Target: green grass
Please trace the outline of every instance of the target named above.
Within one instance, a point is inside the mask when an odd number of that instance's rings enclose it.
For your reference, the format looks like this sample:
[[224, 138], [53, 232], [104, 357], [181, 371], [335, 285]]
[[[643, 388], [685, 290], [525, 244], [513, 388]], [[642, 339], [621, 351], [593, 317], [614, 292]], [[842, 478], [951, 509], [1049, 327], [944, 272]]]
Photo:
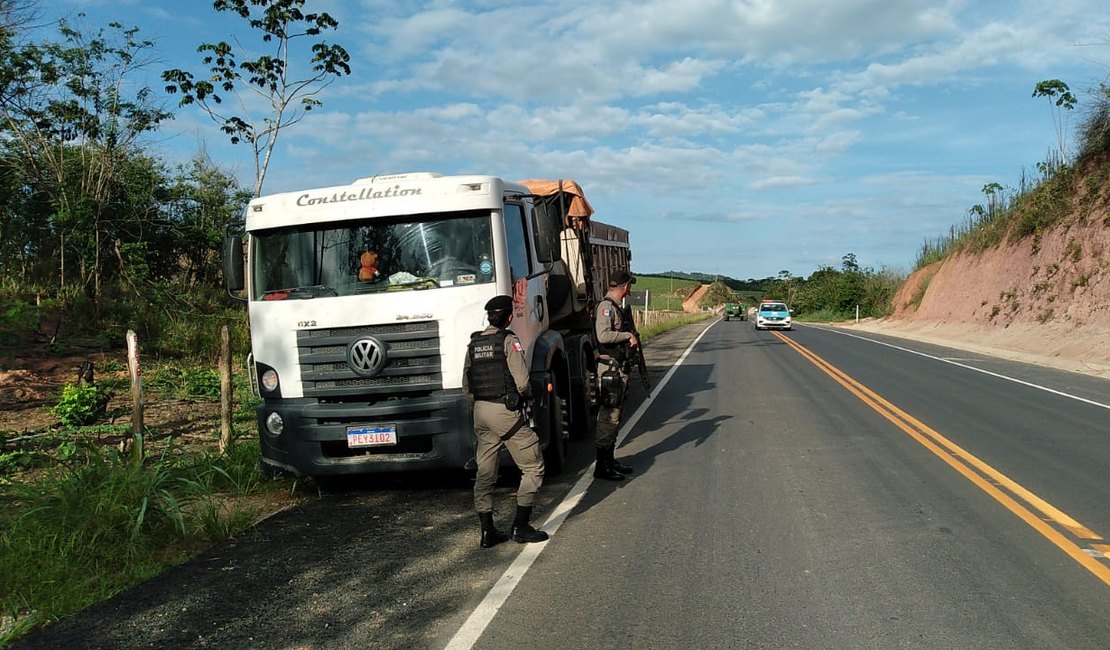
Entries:
[[137, 465], [114, 450], [90, 443], [82, 445], [66, 460], [28, 483], [0, 482], [0, 613], [16, 619], [14, 627], [0, 637], [1, 646], [41, 623], [64, 617], [138, 583], [183, 560], [208, 543], [233, 537], [252, 525], [258, 513], [250, 507], [238, 505], [236, 498], [286, 486], [264, 483], [258, 471], [258, 441], [240, 441], [225, 455], [207, 454], [189, 455], [171, 446], [158, 457]]
[[[1008, 243], [1030, 238], [1036, 251], [1043, 233], [1077, 216], [1084, 217], [1094, 210], [1103, 195], [1103, 188], [1110, 172], [1105, 136], [1110, 133], [1110, 91], [1103, 87], [1104, 96], [1099, 106], [1101, 113], [1092, 116], [1092, 130], [1086, 137], [1099, 137], [1098, 143], [1082, 143], [1081, 166], [1067, 164], [1047, 167], [1042, 177], [1027, 184], [1023, 177], [1020, 189], [1004, 194], [988, 212], [978, 205], [969, 210], [963, 222], [950, 227], [949, 233], [924, 243], [915, 263], [915, 270], [962, 251], [980, 252]], [[1069, 248], [1069, 254], [1076, 254], [1074, 248]]]
[[636, 276], [636, 282], [631, 289], [635, 291], [649, 291], [649, 309], [667, 311], [681, 311], [683, 299], [679, 293], [684, 288], [701, 284], [694, 281], [679, 278]]
[[712, 312], [701, 312], [697, 313], [665, 313], [660, 316], [658, 320], [654, 320], [645, 326], [639, 328], [640, 335], [645, 341], [664, 332], [689, 324], [705, 320], [713, 316]]
[[807, 312], [804, 314], [794, 318], [794, 320], [802, 322], [812, 322], [817, 323], [838, 322], [855, 319], [855, 311], [849, 313], [826, 308]]

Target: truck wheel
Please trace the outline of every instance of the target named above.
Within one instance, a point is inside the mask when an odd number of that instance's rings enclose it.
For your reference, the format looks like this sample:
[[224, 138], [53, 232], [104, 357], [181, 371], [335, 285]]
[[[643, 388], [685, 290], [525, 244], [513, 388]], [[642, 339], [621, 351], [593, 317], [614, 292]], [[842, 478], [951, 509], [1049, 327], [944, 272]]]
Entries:
[[582, 389], [574, 405], [570, 420], [570, 434], [573, 439], [580, 439], [593, 440], [596, 432], [598, 409], [597, 373], [593, 371], [587, 371], [583, 381]]
[[545, 473], [553, 476], [561, 473], [565, 467], [567, 454], [568, 436], [566, 425], [566, 408], [565, 401], [555, 393], [552, 393], [545, 425], [548, 443], [544, 451]]

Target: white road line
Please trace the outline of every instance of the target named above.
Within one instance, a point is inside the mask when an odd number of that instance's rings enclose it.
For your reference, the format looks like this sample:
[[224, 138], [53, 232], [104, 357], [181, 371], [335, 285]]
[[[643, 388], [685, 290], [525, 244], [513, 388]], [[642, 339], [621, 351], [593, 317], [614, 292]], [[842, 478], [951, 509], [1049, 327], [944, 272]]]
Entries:
[[[468, 650], [474, 646], [514, 589], [549, 542], [524, 544], [521, 552], [499, 579], [445, 647], [445, 650]], [[555, 508], [540, 528], [553, 536], [573, 509], [582, 499], [593, 480], [593, 462], [585, 470], [567, 495]], [[697, 336], [618, 432], [617, 442], [619, 446], [678, 368], [689, 355], [694, 347], [715, 323], [709, 325]]]
[[1103, 403], [1081, 397], [990, 371], [962, 363], [946, 358], [933, 356], [922, 352], [862, 336], [842, 331], [836, 328], [826, 327], [817, 327], [820, 329], [870, 342], [956, 366], [1029, 387], [1106, 409], [1110, 409], [1110, 404]]

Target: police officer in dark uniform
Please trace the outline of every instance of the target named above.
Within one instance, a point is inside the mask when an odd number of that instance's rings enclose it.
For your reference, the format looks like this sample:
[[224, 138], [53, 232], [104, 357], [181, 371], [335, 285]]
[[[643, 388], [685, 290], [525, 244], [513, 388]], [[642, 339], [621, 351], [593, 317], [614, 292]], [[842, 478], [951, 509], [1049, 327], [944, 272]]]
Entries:
[[[474, 488], [474, 501], [481, 525], [480, 548], [489, 548], [510, 538], [519, 543], [542, 542], [549, 538], [548, 534], [531, 526], [530, 519], [537, 491], [543, 481], [544, 467], [539, 438], [529, 426], [523, 411], [524, 402], [530, 395], [529, 375], [522, 346], [517, 336], [506, 329], [513, 319], [511, 297], [502, 295], [489, 300], [485, 306], [490, 326], [472, 334], [464, 364], [463, 389], [474, 399], [474, 423], [477, 470]], [[493, 521], [493, 491], [498, 477], [499, 453], [502, 447], [506, 447], [522, 475], [518, 490], [515, 518], [508, 536], [498, 530]]]
[[635, 279], [627, 270], [616, 270], [610, 275], [607, 294], [598, 304], [595, 315], [595, 331], [599, 346], [599, 362], [598, 369], [602, 402], [595, 436], [596, 456], [594, 476], [601, 479], [617, 481], [624, 479], [624, 475], [632, 473], [632, 468], [617, 461], [614, 457], [615, 444], [624, 400], [627, 394], [629, 375], [625, 362], [630, 356], [630, 349], [640, 344], [625, 316], [622, 303]]

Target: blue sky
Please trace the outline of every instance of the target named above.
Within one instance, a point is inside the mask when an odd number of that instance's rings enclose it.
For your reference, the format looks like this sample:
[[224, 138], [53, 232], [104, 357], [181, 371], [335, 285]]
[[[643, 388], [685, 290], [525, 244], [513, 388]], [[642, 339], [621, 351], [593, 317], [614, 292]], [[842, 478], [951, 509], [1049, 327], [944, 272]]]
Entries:
[[[263, 193], [346, 183], [371, 174], [410, 171], [492, 174], [512, 179], [570, 177], [581, 183], [600, 220], [631, 230], [634, 272], [695, 271], [744, 279], [774, 276], [784, 269], [802, 277], [853, 252], [862, 266], [909, 271], [925, 238], [935, 239], [963, 219], [988, 182], [1014, 188], [1058, 147], [1050, 101], [1030, 96], [1038, 80], [1064, 80], [1080, 100], [1069, 121], [1073, 128], [1091, 101], [1089, 92], [1110, 75], [1110, 14], [1103, 0], [1006, 1], [850, 0], [571, 0], [526, 2], [497, 0], [310, 0], [309, 9], [330, 12], [341, 24], [330, 38], [351, 53], [353, 72], [322, 93], [323, 107], [281, 136]], [[86, 26], [118, 20], [157, 42], [158, 67], [201, 71], [198, 43], [237, 38], [249, 50], [259, 42], [232, 17], [215, 12], [208, 0], [50, 0], [42, 11], [47, 17], [84, 11]], [[185, 160], [201, 149], [253, 187], [253, 161], [247, 147], [232, 147], [200, 111], [184, 107], [149, 146], [170, 161]]]

